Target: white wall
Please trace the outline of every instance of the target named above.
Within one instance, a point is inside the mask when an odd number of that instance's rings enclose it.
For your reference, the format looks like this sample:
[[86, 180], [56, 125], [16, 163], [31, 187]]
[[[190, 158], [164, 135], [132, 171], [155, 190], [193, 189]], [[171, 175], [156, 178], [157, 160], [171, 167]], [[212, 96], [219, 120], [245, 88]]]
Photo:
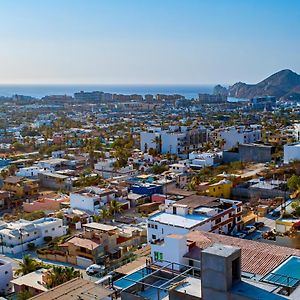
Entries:
[[12, 264], [4, 259], [0, 259], [0, 292], [6, 294], [10, 292], [10, 281], [13, 279]]
[[288, 144], [284, 145], [284, 163], [286, 163], [286, 164], [294, 160], [300, 160], [300, 144], [296, 143], [294, 144]]
[[94, 201], [98, 200], [97, 199], [96, 197], [90, 197], [76, 193], [71, 193], [70, 196], [70, 204], [71, 208], [80, 209], [86, 211], [88, 211], [93, 212], [95, 208], [94, 205]]

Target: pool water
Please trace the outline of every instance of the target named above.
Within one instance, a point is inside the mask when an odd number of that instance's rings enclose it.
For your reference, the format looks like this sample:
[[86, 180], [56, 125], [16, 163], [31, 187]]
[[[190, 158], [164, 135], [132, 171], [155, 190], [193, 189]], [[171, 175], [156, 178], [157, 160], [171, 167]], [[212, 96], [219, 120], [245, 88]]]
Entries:
[[[114, 287], [122, 289], [125, 289], [135, 284], [135, 282], [131, 281], [132, 280], [139, 282], [138, 281], [142, 280], [145, 277], [155, 271], [150, 268], [145, 267], [135, 272], [125, 276], [125, 277], [119, 279], [114, 282]], [[132, 279], [130, 280], [127, 279]]]
[[263, 279], [265, 281], [284, 286], [289, 287], [293, 287], [299, 283], [300, 281], [300, 257], [292, 256], [285, 261]]

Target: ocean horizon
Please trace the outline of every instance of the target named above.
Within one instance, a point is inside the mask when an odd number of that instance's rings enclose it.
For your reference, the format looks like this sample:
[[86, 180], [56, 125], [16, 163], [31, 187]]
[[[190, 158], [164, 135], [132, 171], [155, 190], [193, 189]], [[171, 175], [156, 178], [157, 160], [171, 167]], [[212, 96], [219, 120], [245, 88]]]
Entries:
[[89, 92], [94, 91], [100, 91], [109, 93], [126, 94], [139, 94], [144, 96], [146, 94], [179, 94], [189, 99], [198, 97], [198, 93], [212, 93], [213, 89], [215, 85], [128, 85], [90, 84], [20, 84], [0, 84], [0, 96], [10, 97], [16, 94], [39, 98], [50, 95], [69, 95], [73, 96], [74, 93], [81, 91]]

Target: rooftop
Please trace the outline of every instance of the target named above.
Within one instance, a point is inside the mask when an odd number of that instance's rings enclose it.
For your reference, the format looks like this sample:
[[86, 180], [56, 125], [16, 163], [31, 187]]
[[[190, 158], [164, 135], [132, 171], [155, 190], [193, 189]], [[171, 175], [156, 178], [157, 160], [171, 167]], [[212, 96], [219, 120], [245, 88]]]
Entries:
[[54, 288], [48, 291], [36, 296], [30, 299], [39, 300], [47, 300], [51, 299], [64, 300], [75, 299], [88, 300], [92, 299], [99, 300], [103, 299], [111, 295], [114, 292], [98, 285], [90, 281], [85, 280], [80, 278], [76, 278]]
[[118, 228], [115, 226], [113, 226], [100, 223], [92, 222], [93, 223], [84, 224], [83, 227], [86, 228], [94, 229], [104, 231], [110, 231], [115, 230]]
[[186, 228], [191, 228], [198, 225], [204, 221], [209, 218], [209, 217], [202, 215], [188, 214], [183, 216], [179, 215], [172, 214], [164, 212], [160, 212], [158, 213], [153, 215], [149, 217], [150, 222], [151, 221], [155, 221], [160, 223]]
[[43, 274], [46, 270], [47, 269], [39, 269], [39, 270], [32, 272], [28, 274], [15, 279], [11, 281], [12, 283], [20, 286], [23, 285], [31, 287], [40, 291], [45, 291], [49, 290], [41, 283], [43, 282], [42, 278]]

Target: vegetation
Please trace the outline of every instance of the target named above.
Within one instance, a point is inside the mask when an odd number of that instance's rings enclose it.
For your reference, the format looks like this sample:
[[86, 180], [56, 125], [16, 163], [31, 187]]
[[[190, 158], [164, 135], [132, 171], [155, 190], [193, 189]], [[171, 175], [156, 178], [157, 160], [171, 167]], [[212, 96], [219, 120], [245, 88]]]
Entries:
[[111, 202], [110, 200], [109, 207], [109, 211], [111, 215], [116, 216], [114, 215], [118, 214], [122, 212], [122, 205], [123, 207], [122, 203], [121, 203], [116, 200], [112, 200]]
[[30, 299], [33, 295], [29, 292], [31, 291], [23, 290], [25, 291], [21, 291], [17, 293], [17, 295], [16, 299], [19, 300], [25, 300]]
[[47, 286], [48, 289], [55, 287], [68, 281], [72, 279], [77, 278], [81, 276], [80, 271], [76, 270], [72, 267], [65, 267], [57, 266], [53, 266], [53, 267], [49, 272]]
[[300, 184], [300, 177], [298, 175], [294, 174], [287, 180], [287, 185], [289, 190], [293, 192], [297, 190], [298, 188], [299, 190]]
[[20, 262], [19, 263], [19, 267], [16, 271], [15, 274], [18, 275], [23, 275], [21, 276], [28, 274], [41, 268], [44, 266], [43, 263], [36, 260], [29, 255], [26, 255], [22, 258], [24, 259]]

